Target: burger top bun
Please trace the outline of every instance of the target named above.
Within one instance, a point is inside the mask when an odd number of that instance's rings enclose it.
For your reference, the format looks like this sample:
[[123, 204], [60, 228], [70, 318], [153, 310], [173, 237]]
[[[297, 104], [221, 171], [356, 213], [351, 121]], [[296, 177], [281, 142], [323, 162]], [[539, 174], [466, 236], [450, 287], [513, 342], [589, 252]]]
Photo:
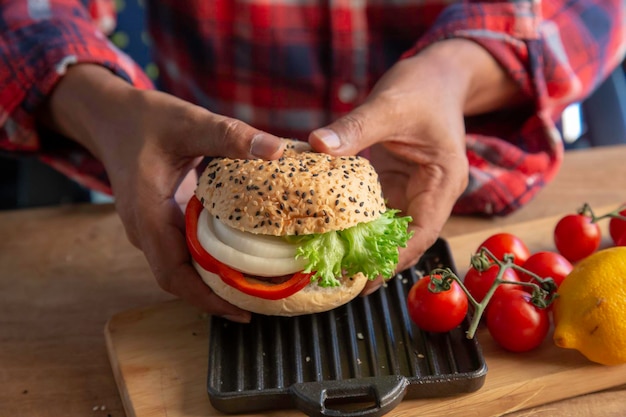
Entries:
[[338, 287], [323, 288], [317, 285], [310, 285], [290, 296], [279, 300], [270, 300], [252, 296], [244, 293], [228, 285], [217, 275], [205, 270], [197, 264], [195, 266], [204, 281], [220, 297], [245, 310], [260, 314], [280, 316], [294, 316], [328, 311], [346, 304], [359, 295], [368, 280], [364, 275], [359, 273], [352, 277], [345, 277], [340, 279], [342, 285]]
[[215, 158], [209, 164], [199, 179], [196, 195], [208, 212], [229, 226], [247, 232], [277, 236], [320, 233], [348, 228], [360, 223], [375, 220], [386, 210], [378, 175], [367, 159], [354, 156], [343, 156], [337, 157], [313, 152], [307, 143], [288, 140], [288, 144], [282, 157], [276, 160]]

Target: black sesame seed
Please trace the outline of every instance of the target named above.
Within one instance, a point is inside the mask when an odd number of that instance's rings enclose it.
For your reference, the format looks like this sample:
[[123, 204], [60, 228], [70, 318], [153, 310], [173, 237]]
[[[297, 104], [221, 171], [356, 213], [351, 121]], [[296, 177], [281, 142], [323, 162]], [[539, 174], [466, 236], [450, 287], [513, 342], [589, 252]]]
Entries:
[[356, 209], [355, 208], [355, 213], [359, 214], [360, 212], [360, 210]]
[[215, 187], [215, 188], [219, 188], [222, 187], [223, 184], [220, 182], [216, 184]]

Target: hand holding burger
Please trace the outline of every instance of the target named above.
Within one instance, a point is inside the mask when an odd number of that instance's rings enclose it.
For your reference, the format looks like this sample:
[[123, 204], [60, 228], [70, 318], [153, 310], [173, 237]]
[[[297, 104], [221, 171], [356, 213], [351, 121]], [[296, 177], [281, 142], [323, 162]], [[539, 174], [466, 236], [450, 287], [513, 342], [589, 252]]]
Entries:
[[217, 295], [240, 308], [261, 314], [290, 316], [326, 311], [347, 303], [360, 293], [368, 280], [373, 280], [381, 276], [388, 278], [394, 274], [398, 261], [398, 247], [405, 246], [410, 236], [407, 230], [410, 217], [397, 217], [398, 211], [387, 209], [376, 173], [367, 159], [353, 156], [337, 157], [312, 152], [306, 143], [290, 141], [282, 157], [272, 161], [222, 158], [213, 159], [200, 177], [195, 197], [189, 204], [186, 215], [187, 239], [194, 265], [204, 281]]

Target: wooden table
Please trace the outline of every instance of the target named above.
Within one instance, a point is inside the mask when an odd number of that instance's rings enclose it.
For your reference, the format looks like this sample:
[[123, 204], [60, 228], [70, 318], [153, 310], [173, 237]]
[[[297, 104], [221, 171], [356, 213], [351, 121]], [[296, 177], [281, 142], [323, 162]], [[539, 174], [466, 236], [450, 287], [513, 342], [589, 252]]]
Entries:
[[[124, 411], [107, 356], [103, 332], [106, 321], [115, 313], [173, 298], [157, 286], [141, 253], [128, 243], [119, 220], [111, 205], [81, 205], [0, 212], [0, 416], [125, 416]], [[495, 219], [451, 218], [442, 236], [449, 237], [517, 223], [537, 218], [557, 215], [574, 210], [585, 201], [598, 208], [626, 200], [626, 146], [568, 152], [558, 177], [530, 204], [508, 217]], [[626, 407], [626, 387], [619, 387], [612, 390], [545, 405], [510, 415], [590, 416], [622, 415]]]

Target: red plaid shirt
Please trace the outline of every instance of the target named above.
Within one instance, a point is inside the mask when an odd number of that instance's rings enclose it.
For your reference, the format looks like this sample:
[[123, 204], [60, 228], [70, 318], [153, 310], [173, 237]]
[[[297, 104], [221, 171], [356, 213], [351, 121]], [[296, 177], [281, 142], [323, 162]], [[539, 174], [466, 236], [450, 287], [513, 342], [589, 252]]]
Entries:
[[[524, 92], [535, 97], [536, 107], [526, 113], [496, 115], [467, 119], [467, 152], [470, 163], [470, 185], [455, 207], [455, 213], [506, 214], [526, 203], [557, 172], [564, 149], [554, 122], [568, 104], [582, 99], [619, 63], [625, 51], [626, 35], [624, 27], [625, 4], [623, 0], [578, 0], [454, 1], [446, 0], [386, 2], [382, 0], [350, 1], [174, 0], [148, 1], [148, 23], [164, 89], [180, 97], [277, 135], [306, 139], [307, 133], [350, 111], [363, 100], [380, 76], [397, 60], [416, 53], [433, 42], [452, 37], [468, 38], [484, 46], [519, 84]], [[111, 30], [115, 17], [111, 0], [3, 0], [0, 4], [0, 57], [0, 148], [6, 151], [37, 154], [42, 160], [92, 189], [111, 192], [103, 166], [74, 142], [38, 136], [33, 114], [69, 65], [80, 61], [101, 64], [140, 88], [152, 88], [150, 81], [130, 59], [111, 44], [103, 33]]]

